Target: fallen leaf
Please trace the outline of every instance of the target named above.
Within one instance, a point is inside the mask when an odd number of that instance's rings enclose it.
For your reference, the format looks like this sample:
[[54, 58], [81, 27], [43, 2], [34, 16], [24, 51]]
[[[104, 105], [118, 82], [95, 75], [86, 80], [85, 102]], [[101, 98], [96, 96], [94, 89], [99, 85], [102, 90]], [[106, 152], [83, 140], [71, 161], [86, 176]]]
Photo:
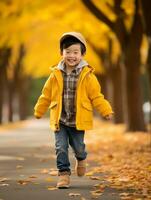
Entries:
[[10, 178], [2, 178], [1, 177], [0, 182], [4, 182], [10, 180]]
[[49, 175], [53, 176], [57, 176], [58, 175], [58, 171], [52, 171], [48, 173]]
[[100, 180], [100, 177], [94, 176], [90, 176], [90, 179], [95, 180]]
[[32, 183], [35, 185], [39, 185], [41, 183], [36, 182]]
[[88, 172], [84, 175], [89, 176], [91, 176], [95, 173], [92, 171]]
[[3, 183], [5, 184], [0, 184], [0, 186], [9, 186], [9, 184]]
[[47, 169], [43, 169], [39, 172], [43, 174], [48, 174], [49, 172], [49, 170]]
[[130, 179], [127, 177], [120, 177], [118, 180], [122, 182], [128, 182]]
[[32, 182], [33, 181], [27, 180], [21, 180], [17, 181], [18, 183], [18, 184], [22, 185], [26, 185]]
[[24, 161], [26, 159], [23, 157], [16, 157], [16, 159], [20, 161]]
[[151, 171], [151, 166], [149, 166], [148, 169], [148, 171]]
[[123, 196], [125, 197], [126, 195], [126, 197], [130, 195], [129, 193], [121, 193], [118, 195]]
[[69, 193], [70, 198], [71, 197], [75, 197], [80, 196], [82, 195], [79, 193]]
[[[132, 200], [132, 198], [131, 197], [127, 197], [121, 196], [120, 198], [123, 200]], [[136, 200], [136, 199], [135, 198], [135, 200]]]
[[57, 188], [53, 186], [48, 186], [47, 189], [53, 191], [51, 190], [56, 190]]
[[81, 196], [81, 200], [86, 200], [86, 198], [82, 197]]
[[95, 187], [94, 188], [97, 190], [100, 190], [100, 192], [103, 192], [106, 186], [107, 185], [97, 184], [93, 186]]
[[90, 192], [92, 196], [93, 197], [97, 197], [102, 195], [104, 193], [102, 191], [98, 190], [93, 190], [95, 191], [90, 191]]
[[18, 165], [17, 164], [16, 169], [22, 169], [24, 167], [22, 165]]
[[56, 171], [58, 169], [54, 168], [50, 168], [50, 171]]
[[47, 158], [44, 158], [40, 159], [40, 162], [48, 162], [50, 160]]
[[29, 178], [38, 178], [38, 177], [34, 175], [30, 175], [32, 176], [29, 176]]
[[50, 177], [49, 177], [45, 179], [47, 182], [52, 182], [54, 180]]

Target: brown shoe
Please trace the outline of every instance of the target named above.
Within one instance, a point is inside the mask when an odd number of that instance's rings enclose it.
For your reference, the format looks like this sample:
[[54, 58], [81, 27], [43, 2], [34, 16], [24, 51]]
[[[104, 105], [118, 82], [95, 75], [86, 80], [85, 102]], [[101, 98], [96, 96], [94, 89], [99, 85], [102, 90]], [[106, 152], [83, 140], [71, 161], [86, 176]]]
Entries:
[[69, 174], [65, 174], [67, 175], [59, 175], [59, 179], [57, 184], [57, 188], [62, 189], [70, 188], [69, 187], [70, 182], [70, 178]]
[[76, 160], [75, 170], [78, 177], [79, 176], [84, 176], [86, 172], [86, 160], [80, 160], [82, 161]]

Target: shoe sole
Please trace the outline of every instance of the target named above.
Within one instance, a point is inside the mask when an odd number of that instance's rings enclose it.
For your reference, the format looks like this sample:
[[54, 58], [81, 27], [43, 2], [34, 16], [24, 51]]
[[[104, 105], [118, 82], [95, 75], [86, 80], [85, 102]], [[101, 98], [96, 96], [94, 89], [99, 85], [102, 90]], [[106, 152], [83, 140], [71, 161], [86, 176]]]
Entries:
[[66, 185], [62, 186], [57, 186], [58, 189], [68, 189], [69, 187], [69, 185]]

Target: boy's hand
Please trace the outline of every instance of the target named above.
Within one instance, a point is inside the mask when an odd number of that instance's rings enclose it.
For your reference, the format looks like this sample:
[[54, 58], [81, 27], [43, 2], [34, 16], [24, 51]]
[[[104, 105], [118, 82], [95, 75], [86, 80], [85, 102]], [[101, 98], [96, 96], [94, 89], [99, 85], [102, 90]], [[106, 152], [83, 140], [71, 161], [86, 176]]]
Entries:
[[113, 114], [108, 114], [110, 115], [106, 115], [104, 118], [107, 120], [112, 120], [113, 118]]

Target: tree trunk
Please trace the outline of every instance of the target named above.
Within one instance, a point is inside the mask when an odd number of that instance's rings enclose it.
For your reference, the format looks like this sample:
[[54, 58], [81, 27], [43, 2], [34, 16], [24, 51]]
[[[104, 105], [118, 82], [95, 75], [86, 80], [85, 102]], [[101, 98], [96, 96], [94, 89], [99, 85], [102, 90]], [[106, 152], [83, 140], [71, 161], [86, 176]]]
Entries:
[[19, 114], [20, 120], [22, 120], [26, 119], [26, 118], [28, 114], [28, 98], [29, 84], [29, 80], [25, 77], [21, 79], [19, 79], [19, 83], [17, 87], [18, 96], [19, 106]]
[[[147, 68], [149, 80], [149, 96], [150, 106], [151, 104], [151, 39], [150, 37], [149, 44], [148, 58], [147, 63]], [[151, 123], [151, 112], [150, 110], [149, 119], [149, 123]]]
[[144, 117], [142, 106], [143, 106], [142, 89], [140, 79], [140, 67], [141, 63], [140, 54], [140, 49], [142, 41], [143, 35], [142, 17], [140, 14], [140, 5], [138, 0], [136, 0], [135, 3], [136, 7], [133, 24], [130, 35], [128, 38], [127, 43], [123, 49], [125, 58], [126, 78], [127, 99], [128, 117], [128, 125], [127, 127], [128, 131], [147, 131], [145, 126]]
[[150, 91], [149, 95], [150, 93], [150, 102], [151, 100], [151, 40], [150, 38], [149, 45], [148, 57], [147, 62], [147, 68], [149, 79]]
[[125, 122], [124, 121], [124, 117], [123, 104], [123, 95], [122, 95], [123, 93], [122, 88], [123, 90], [122, 83], [123, 85], [122, 76], [122, 72], [120, 66], [115, 66], [117, 67], [112, 67], [111, 72], [110, 72], [113, 85], [113, 109], [115, 113], [114, 117], [114, 121], [116, 124], [121, 123]]
[[143, 10], [143, 14], [145, 25], [145, 31], [147, 35], [151, 37], [151, 24], [150, 26], [151, 18], [151, 14], [150, 10], [151, 6], [151, 1], [147, 0], [141, 0], [142, 10]]
[[[132, 56], [131, 59], [127, 57], [126, 66], [127, 69], [126, 74], [127, 95], [128, 114], [128, 123], [127, 130], [130, 131], [146, 131], [143, 112], [142, 107], [143, 104], [141, 87], [140, 78], [140, 70], [137, 65], [137, 63], [139, 59], [138, 57]], [[130, 55], [134, 55], [132, 51]]]
[[3, 111], [4, 99], [5, 91], [7, 87], [6, 69], [8, 64], [9, 59], [11, 55], [11, 48], [3, 47], [4, 48], [0, 48], [0, 124], [2, 123], [3, 117], [2, 118]]
[[4, 69], [1, 65], [0, 67], [0, 124], [2, 124], [2, 117], [3, 109], [4, 95], [4, 75], [5, 67]]
[[8, 85], [8, 121], [11, 122], [13, 121], [13, 106], [14, 92], [14, 84], [12, 80], [9, 80]]
[[23, 69], [22, 71], [23, 65], [23, 59], [25, 55], [25, 49], [24, 44], [21, 44], [19, 50], [19, 54], [18, 59], [15, 66], [14, 77], [14, 86], [17, 93], [18, 107], [18, 111], [20, 120], [24, 120], [26, 118], [27, 114], [27, 108], [28, 110], [27, 103], [27, 92], [28, 84], [27, 79], [23, 73]]

